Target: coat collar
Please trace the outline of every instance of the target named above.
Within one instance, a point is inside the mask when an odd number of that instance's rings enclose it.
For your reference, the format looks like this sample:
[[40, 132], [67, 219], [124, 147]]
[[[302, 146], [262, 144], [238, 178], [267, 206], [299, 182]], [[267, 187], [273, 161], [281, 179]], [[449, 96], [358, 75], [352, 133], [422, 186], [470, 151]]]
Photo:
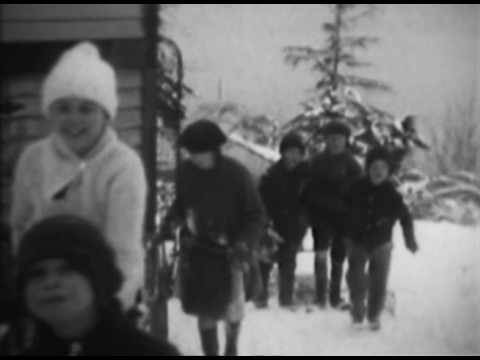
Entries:
[[68, 147], [59, 135], [55, 133], [49, 136], [50, 144], [50, 148], [43, 164], [46, 176], [48, 177], [45, 182], [45, 198], [52, 199], [58, 192], [74, 183], [81, 178], [84, 171], [88, 164], [101, 157], [101, 153], [105, 153], [118, 142], [116, 132], [108, 126], [98, 142], [85, 158], [80, 158], [72, 151]]
[[108, 147], [115, 143], [118, 139], [116, 134], [114, 130], [108, 125], [97, 143], [89, 152], [86, 156], [81, 158], [77, 155], [67, 146], [62, 138], [59, 134], [55, 133], [51, 134], [50, 137], [52, 148], [58, 156], [62, 157], [63, 159], [68, 160], [75, 162], [86, 162], [96, 157], [100, 153]]
[[122, 313], [119, 303], [114, 302], [113, 305], [98, 312], [101, 314], [95, 327], [81, 339], [68, 341], [61, 339], [53, 333], [49, 327], [41, 323], [37, 323], [35, 339], [32, 347], [27, 350], [27, 354], [38, 355], [74, 355], [99, 354], [111, 352], [115, 345], [113, 342], [117, 340], [119, 332], [128, 331], [131, 325]]

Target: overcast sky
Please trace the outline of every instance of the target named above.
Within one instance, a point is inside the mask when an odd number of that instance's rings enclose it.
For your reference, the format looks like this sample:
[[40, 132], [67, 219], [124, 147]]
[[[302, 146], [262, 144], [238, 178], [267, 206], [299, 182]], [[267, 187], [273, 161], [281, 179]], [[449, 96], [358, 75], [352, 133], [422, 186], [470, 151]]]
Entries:
[[[306, 68], [292, 69], [283, 62], [282, 48], [287, 45], [323, 45], [322, 23], [332, 16], [325, 4], [183, 4], [169, 7], [163, 14], [165, 31], [180, 44], [186, 63], [186, 81], [195, 91], [197, 96], [190, 104], [206, 101], [231, 100], [244, 104], [254, 112], [267, 114], [285, 122], [301, 110], [299, 103], [308, 95], [307, 90], [313, 86], [315, 75]], [[443, 117], [448, 106], [464, 103], [473, 95], [480, 82], [477, 64], [480, 59], [479, 25], [480, 19], [480, 6], [475, 4], [454, 5], [450, 4], [432, 4], [414, 5], [382, 4], [375, 16], [360, 23], [357, 33], [379, 36], [382, 43], [372, 46], [365, 54], [365, 59], [373, 61], [374, 66], [363, 74], [374, 76], [391, 84], [396, 92], [388, 95], [371, 94], [370, 100], [400, 116], [406, 113], [416, 113], [427, 121], [434, 121]]]

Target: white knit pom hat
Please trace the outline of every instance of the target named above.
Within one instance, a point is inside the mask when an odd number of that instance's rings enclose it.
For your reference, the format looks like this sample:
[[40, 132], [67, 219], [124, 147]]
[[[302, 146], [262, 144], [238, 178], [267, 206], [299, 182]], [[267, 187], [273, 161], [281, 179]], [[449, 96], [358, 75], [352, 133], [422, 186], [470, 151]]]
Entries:
[[74, 96], [90, 100], [95, 102], [102, 106], [106, 111], [111, 119], [115, 118], [117, 112], [118, 102], [115, 73], [111, 65], [106, 62], [102, 59], [96, 46], [89, 42], [82, 42], [64, 52], [44, 81], [42, 92], [42, 111], [46, 116], [49, 106], [55, 101], [64, 97]]

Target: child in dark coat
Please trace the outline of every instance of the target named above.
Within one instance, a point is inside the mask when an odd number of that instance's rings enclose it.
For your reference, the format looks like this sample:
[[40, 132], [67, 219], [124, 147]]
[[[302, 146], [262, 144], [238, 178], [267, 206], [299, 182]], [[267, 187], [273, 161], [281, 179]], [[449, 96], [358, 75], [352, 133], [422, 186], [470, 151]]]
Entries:
[[[273, 229], [283, 240], [279, 245], [276, 258], [279, 270], [279, 304], [286, 307], [293, 305], [293, 295], [297, 254], [307, 230], [308, 224], [304, 196], [304, 192], [308, 176], [308, 167], [304, 159], [305, 147], [302, 139], [297, 133], [289, 133], [281, 140], [280, 147], [281, 159], [270, 167], [267, 172], [261, 179], [259, 189], [269, 217], [273, 225]], [[263, 290], [257, 305], [259, 307], [266, 307], [268, 303], [268, 291], [269, 275], [274, 263], [262, 262], [261, 265], [263, 285]]]
[[225, 355], [231, 356], [236, 355], [241, 326], [245, 311], [245, 303], [247, 296], [247, 279], [254, 271], [253, 252], [257, 247], [266, 225], [264, 207], [251, 175], [245, 167], [233, 159], [222, 154], [221, 147], [227, 141], [227, 137], [216, 123], [203, 118], [186, 127], [179, 138], [179, 144], [188, 151], [188, 158], [181, 163], [178, 170], [177, 196], [162, 226], [164, 228], [172, 227], [175, 223], [184, 225], [180, 242], [180, 268], [179, 272], [180, 294], [184, 311], [198, 317], [198, 324], [203, 351], [205, 355], [212, 356], [219, 354], [218, 321], [225, 321]]
[[[122, 275], [115, 262], [114, 254], [101, 231], [88, 221], [75, 216], [59, 215], [42, 220], [35, 224], [22, 236], [16, 262], [16, 295], [18, 300], [19, 318], [14, 325], [27, 318], [26, 332], [9, 332], [0, 345], [0, 355], [47, 356], [56, 356], [79, 355], [85, 356], [140, 355], [179, 355], [177, 349], [171, 344], [157, 340], [137, 329], [126, 317], [116, 296], [120, 290], [123, 280]], [[15, 325], [11, 330], [19, 328]]]
[[[325, 126], [324, 131], [326, 138], [326, 149], [311, 160], [310, 181], [306, 191], [314, 241], [315, 257], [316, 302], [323, 309], [326, 305], [328, 288], [330, 305], [335, 308], [345, 309], [347, 305], [340, 296], [343, 273], [343, 264], [346, 258], [345, 237], [343, 223], [346, 211], [345, 197], [349, 190], [351, 185], [361, 177], [362, 169], [348, 148], [348, 140], [350, 136], [350, 130], [348, 126], [338, 120], [333, 120]], [[327, 262], [329, 248], [331, 261], [330, 287], [328, 283]]]
[[[366, 163], [367, 176], [354, 184], [348, 197], [349, 211], [347, 218], [348, 256], [349, 267], [347, 277], [352, 306], [351, 312], [354, 326], [357, 327], [361, 325], [367, 311], [367, 317], [372, 330], [378, 330], [380, 326], [380, 317], [385, 301], [392, 249], [392, 230], [396, 221], [400, 220], [406, 245], [413, 254], [419, 249], [415, 238], [412, 218], [401, 196], [396, 190], [390, 179], [392, 168], [391, 154], [385, 148], [374, 148], [367, 154]], [[365, 302], [368, 293], [368, 303], [366, 309]], [[368, 270], [365, 268], [368, 262]]]

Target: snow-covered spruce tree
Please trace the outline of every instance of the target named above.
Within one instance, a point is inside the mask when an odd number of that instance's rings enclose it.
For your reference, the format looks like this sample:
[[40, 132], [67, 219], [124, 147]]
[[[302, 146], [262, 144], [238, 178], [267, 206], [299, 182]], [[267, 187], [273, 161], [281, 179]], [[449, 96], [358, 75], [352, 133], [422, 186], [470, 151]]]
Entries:
[[[395, 124], [393, 115], [374, 106], [364, 103], [359, 92], [390, 91], [390, 86], [382, 81], [357, 75], [353, 70], [373, 65], [359, 59], [357, 50], [366, 50], [369, 46], [377, 43], [379, 38], [371, 36], [359, 36], [353, 35], [353, 30], [361, 20], [372, 15], [377, 9], [373, 4], [328, 4], [333, 16], [333, 20], [323, 24], [323, 30], [326, 36], [325, 46], [317, 48], [310, 46], [287, 46], [284, 50], [285, 61], [294, 67], [301, 65], [310, 65], [313, 72], [318, 75], [315, 85], [313, 98], [308, 99], [303, 105], [306, 111], [284, 125], [281, 134], [294, 130], [305, 134], [310, 152], [315, 152], [323, 148], [322, 128], [327, 122], [337, 119], [347, 121], [354, 131], [351, 145], [354, 151], [362, 155], [369, 147], [382, 144], [387, 145], [397, 152], [396, 156], [399, 163], [406, 154], [407, 137], [417, 137], [412, 118], [399, 124]], [[399, 141], [398, 146], [394, 144]]]
[[[370, 66], [371, 63], [359, 60], [355, 54], [355, 49], [365, 49], [370, 45], [378, 42], [378, 38], [369, 36], [351, 36], [351, 31], [361, 19], [372, 14], [376, 9], [374, 5], [346, 4], [328, 4], [334, 15], [334, 21], [323, 23], [323, 31], [327, 34], [326, 45], [320, 48], [315, 48], [308, 46], [289, 46], [284, 49], [286, 62], [294, 66], [304, 63], [311, 63], [313, 70], [320, 75], [315, 87], [320, 98], [328, 96], [331, 91], [343, 90], [346, 86], [365, 90], [376, 90], [389, 91], [390, 87], [384, 82], [354, 75], [349, 70], [356, 68]], [[365, 8], [359, 12], [360, 7]]]

